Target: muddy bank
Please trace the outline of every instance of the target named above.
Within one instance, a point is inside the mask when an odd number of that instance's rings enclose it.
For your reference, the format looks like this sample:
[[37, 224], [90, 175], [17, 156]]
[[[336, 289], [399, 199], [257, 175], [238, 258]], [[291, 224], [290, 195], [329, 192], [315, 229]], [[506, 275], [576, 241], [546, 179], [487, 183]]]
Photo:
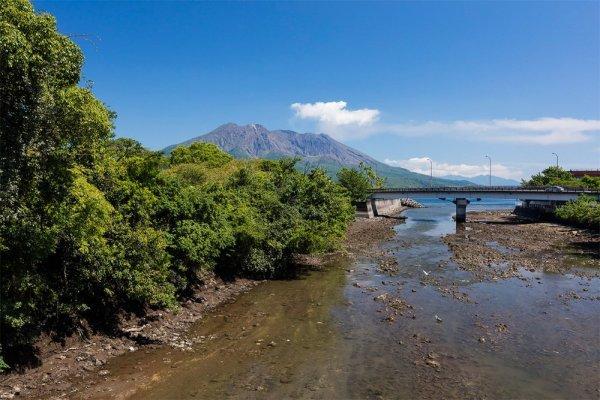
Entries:
[[[422, 209], [406, 210], [406, 220], [360, 220], [350, 228], [347, 253], [331, 257], [324, 268], [312, 267], [295, 279], [267, 281], [208, 313], [179, 337], [190, 347], [160, 345], [116, 357], [80, 379], [71, 378], [72, 385], [56, 394], [55, 398], [86, 399], [182, 399], [211, 398], [255, 399], [304, 398], [308, 399], [385, 398], [425, 399], [538, 398], [597, 398], [600, 351], [598, 333], [600, 310], [600, 295], [600, 278], [520, 269], [526, 278], [483, 279], [453, 261], [452, 253], [441, 237], [458, 233], [452, 218], [454, 205], [439, 202]], [[579, 264], [575, 258], [574, 268], [590, 269], [584, 256]], [[321, 265], [315, 257], [311, 265]], [[494, 248], [504, 251], [498, 242]], [[465, 233], [459, 225], [458, 235]]]
[[[206, 283], [197, 289], [193, 296], [181, 304], [181, 308], [175, 311], [161, 310], [151, 311], [141, 318], [132, 315], [123, 317], [119, 330], [112, 335], [89, 333], [70, 337], [61, 342], [54, 341], [50, 336], [40, 338], [35, 346], [39, 352], [38, 357], [40, 365], [20, 372], [13, 372], [0, 377], [0, 399], [21, 398], [48, 398], [66, 396], [75, 385], [108, 375], [105, 365], [109, 360], [119, 355], [163, 347], [186, 351], [199, 342], [201, 338], [190, 338], [185, 335], [191, 325], [202, 319], [210, 311], [217, 307], [234, 300], [242, 293], [257, 285], [260, 281], [240, 279], [227, 283], [217, 277], [213, 276], [206, 279]], [[393, 236], [393, 225], [398, 224], [398, 219], [378, 217], [371, 219], [358, 218], [349, 228], [342, 253], [357, 254], [370, 249], [380, 241]], [[309, 268], [319, 268], [337, 254], [329, 254], [318, 256], [298, 256], [296, 262]]]
[[47, 335], [40, 338], [36, 343], [39, 366], [20, 372], [14, 372], [0, 377], [0, 399], [23, 398], [48, 398], [66, 392], [72, 385], [74, 380], [80, 380], [91, 374], [103, 374], [103, 367], [109, 359], [127, 352], [132, 352], [145, 348], [152, 348], [163, 345], [184, 349], [192, 344], [180, 337], [191, 324], [201, 318], [208, 311], [232, 299], [256, 285], [259, 281], [244, 279], [238, 279], [232, 282], [226, 282], [215, 276], [209, 276], [205, 281], [188, 300], [182, 303], [179, 309], [173, 311], [165, 310], [152, 310], [142, 317], [131, 315], [122, 315], [120, 327], [112, 335], [90, 332], [72, 336], [58, 342]]
[[357, 218], [347, 231], [346, 244], [346, 249], [348, 253], [355, 256], [373, 250], [382, 241], [392, 238], [395, 234], [393, 227], [400, 223], [405, 219], [399, 215], [408, 208], [406, 207], [400, 207], [390, 216], [382, 216], [371, 218]]
[[579, 276], [596, 277], [600, 276], [600, 235], [591, 231], [578, 229], [550, 222], [534, 222], [522, 219], [508, 211], [468, 212], [468, 222], [458, 227], [456, 233], [444, 236], [443, 240], [452, 251], [452, 259], [462, 268], [469, 271], [481, 279], [497, 279], [522, 276], [523, 269], [529, 272], [542, 271], [548, 273], [571, 273]]

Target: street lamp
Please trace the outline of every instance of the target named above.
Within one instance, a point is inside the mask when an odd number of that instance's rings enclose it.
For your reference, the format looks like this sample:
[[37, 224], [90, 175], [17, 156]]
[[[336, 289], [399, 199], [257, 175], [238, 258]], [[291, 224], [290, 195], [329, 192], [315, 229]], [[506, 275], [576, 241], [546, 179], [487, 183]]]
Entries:
[[429, 158], [426, 159], [430, 162], [430, 185], [428, 186], [432, 187], [432, 176], [433, 178], [432, 171], [433, 167], [432, 164], [432, 160]]
[[487, 155], [485, 155], [485, 158], [488, 158], [489, 162], [489, 186], [491, 187], [492, 174], [492, 170], [491, 157], [490, 157]]
[[556, 156], [556, 166], [558, 169], [559, 165], [559, 158], [557, 153], [553, 152], [552, 154]]

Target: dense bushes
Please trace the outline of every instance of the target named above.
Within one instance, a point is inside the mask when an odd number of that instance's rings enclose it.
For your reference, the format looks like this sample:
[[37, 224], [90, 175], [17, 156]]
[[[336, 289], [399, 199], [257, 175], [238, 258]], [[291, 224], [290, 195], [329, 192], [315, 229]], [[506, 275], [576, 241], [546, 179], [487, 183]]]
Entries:
[[600, 229], [600, 203], [591, 197], [589, 196], [580, 196], [576, 201], [571, 201], [564, 205], [557, 208], [556, 212], [556, 216], [562, 220], [574, 224], [591, 227], [597, 230]]
[[353, 201], [363, 201], [368, 197], [370, 189], [383, 187], [385, 183], [385, 179], [378, 176], [372, 167], [361, 162], [357, 168], [352, 168], [344, 167], [339, 170], [337, 174], [338, 181], [346, 190]]
[[[8, 363], [43, 330], [64, 334], [81, 326], [82, 320], [110, 325], [120, 310], [141, 312], [147, 307], [171, 307], [209, 272], [216, 271], [223, 274], [271, 277], [287, 272], [294, 253], [327, 251], [336, 247], [354, 213], [345, 190], [318, 169], [304, 175], [294, 168], [295, 160], [267, 161], [236, 161], [211, 143], [175, 149], [169, 157], [147, 150], [131, 139], [112, 139], [114, 114], [93, 96], [89, 88], [77, 87], [83, 57], [79, 49], [67, 38], [57, 33], [53, 17], [35, 14], [30, 4], [23, 0], [8, 0], [0, 3], [0, 289], [0, 349]], [[0, 355], [0, 369], [5, 365]]]
[[[571, 224], [590, 227], [596, 229], [600, 229], [600, 203], [592, 197], [588, 196], [581, 196], [577, 200], [568, 202], [564, 205], [557, 208], [554, 215], [559, 219]], [[529, 181], [523, 181], [523, 186], [559, 186], [569, 188], [585, 188], [595, 190], [600, 190], [600, 177], [595, 177], [585, 176], [581, 178], [576, 178], [569, 172], [559, 167], [549, 167], [535, 175]]]
[[524, 180], [522, 183], [523, 186], [560, 186], [564, 187], [577, 188], [600, 189], [600, 177], [595, 177], [585, 176], [582, 178], [576, 178], [568, 171], [556, 166], [552, 166], [547, 168], [538, 174], [532, 176], [530, 180]]

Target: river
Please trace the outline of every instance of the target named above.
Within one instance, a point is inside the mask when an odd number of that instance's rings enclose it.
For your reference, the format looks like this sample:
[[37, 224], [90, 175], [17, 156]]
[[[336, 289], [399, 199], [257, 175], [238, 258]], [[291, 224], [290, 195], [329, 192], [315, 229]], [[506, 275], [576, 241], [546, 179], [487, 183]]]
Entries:
[[[449, 202], [430, 202], [427, 208], [406, 210], [406, 222], [398, 221], [394, 238], [382, 244], [377, 254], [337, 258], [321, 270], [307, 272], [297, 279], [266, 282], [206, 316], [187, 333], [197, 342], [189, 352], [166, 347], [126, 354], [111, 361], [107, 367], [111, 374], [106, 383], [80, 392], [81, 398], [183, 399], [204, 398], [318, 398], [322, 399], [375, 398], [427, 399], [432, 398], [598, 398], [600, 347], [600, 302], [590, 300], [566, 302], [559, 299], [559, 294], [584, 288], [590, 298], [600, 298], [599, 278], [522, 271], [524, 275], [540, 283], [531, 286], [525, 279], [477, 280], [450, 260], [450, 252], [440, 237], [457, 229], [451, 218], [455, 207]], [[469, 205], [469, 210], [511, 208], [515, 203], [481, 203]], [[385, 272], [379, 267], [383, 261], [397, 266], [397, 271]]]

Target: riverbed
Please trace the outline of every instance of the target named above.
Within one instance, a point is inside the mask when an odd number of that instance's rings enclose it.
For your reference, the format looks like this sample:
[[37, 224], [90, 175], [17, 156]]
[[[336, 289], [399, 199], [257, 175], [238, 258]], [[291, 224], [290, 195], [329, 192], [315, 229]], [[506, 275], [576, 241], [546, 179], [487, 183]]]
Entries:
[[[110, 361], [102, 375], [82, 383], [67, 397], [93, 399], [116, 398], [147, 399], [242, 398], [396, 399], [473, 398], [598, 398], [600, 367], [600, 282], [597, 274], [583, 275], [524, 269], [514, 276], [486, 279], [458, 265], [441, 237], [455, 232], [456, 226], [451, 217], [455, 209], [451, 203], [433, 202], [425, 208], [405, 210], [406, 221], [394, 220], [395, 235], [374, 248], [333, 258], [324, 268], [307, 270], [296, 279], [267, 282], [240, 296], [233, 302], [220, 307], [195, 324], [182, 340], [190, 345], [180, 348], [164, 346], [123, 355]], [[469, 209], [510, 209], [511, 203], [483, 203]], [[580, 259], [585, 268], [599, 268], [596, 260]], [[490, 241], [500, 251], [514, 251]], [[579, 262], [576, 258], [571, 264], [577, 269]], [[578, 296], [563, 297], [568, 292]]]

